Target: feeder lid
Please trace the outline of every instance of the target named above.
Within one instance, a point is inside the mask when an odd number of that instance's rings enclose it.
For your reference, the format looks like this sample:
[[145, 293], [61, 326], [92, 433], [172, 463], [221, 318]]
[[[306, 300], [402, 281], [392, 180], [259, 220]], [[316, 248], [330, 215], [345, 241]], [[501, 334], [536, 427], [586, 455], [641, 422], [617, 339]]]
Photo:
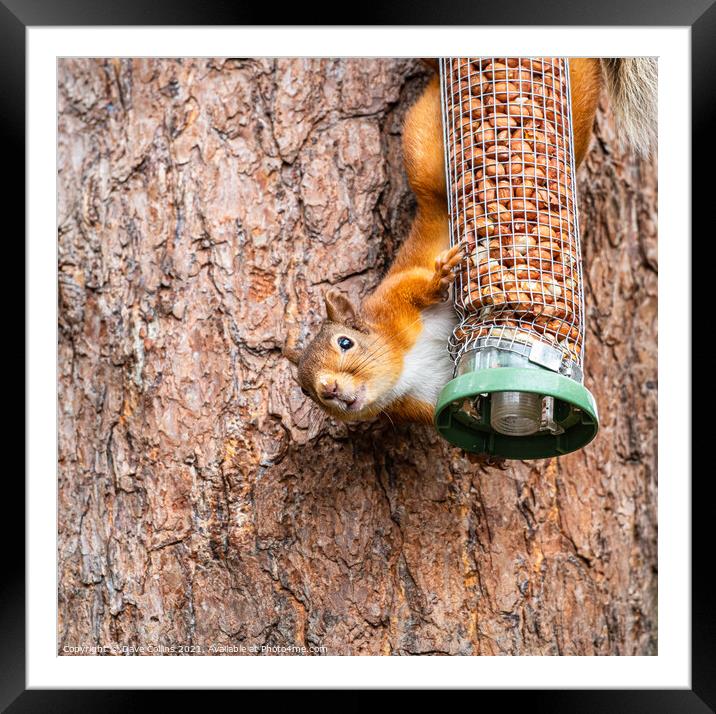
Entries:
[[[578, 450], [594, 439], [598, 430], [598, 418], [596, 404], [592, 394], [581, 384], [560, 374], [544, 369], [506, 367], [475, 370], [458, 376], [444, 387], [438, 399], [434, 419], [435, 428], [445, 439], [469, 452], [484, 453], [509, 459], [537, 459], [563, 455]], [[489, 411], [489, 400], [482, 400], [486, 408], [479, 414], [471, 406], [478, 396], [507, 391], [534, 393], [555, 398], [555, 420], [564, 431], [559, 434], [543, 431], [528, 436], [509, 436], [497, 432], [490, 426]]]

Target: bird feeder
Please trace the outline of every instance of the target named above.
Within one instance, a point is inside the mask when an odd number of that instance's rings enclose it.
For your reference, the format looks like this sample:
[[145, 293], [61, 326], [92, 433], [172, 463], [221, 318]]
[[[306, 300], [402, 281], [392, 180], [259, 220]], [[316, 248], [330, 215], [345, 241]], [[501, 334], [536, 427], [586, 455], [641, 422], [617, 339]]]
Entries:
[[469, 451], [508, 458], [529, 459], [556, 456], [580, 449], [594, 438], [599, 427], [595, 399], [583, 385], [584, 301], [578, 222], [568, 60], [563, 58], [511, 58], [444, 58], [440, 70], [451, 244], [463, 246], [463, 259], [454, 285], [454, 303], [460, 318], [449, 343], [455, 365], [454, 378], [442, 389], [435, 411], [435, 426], [447, 440]]

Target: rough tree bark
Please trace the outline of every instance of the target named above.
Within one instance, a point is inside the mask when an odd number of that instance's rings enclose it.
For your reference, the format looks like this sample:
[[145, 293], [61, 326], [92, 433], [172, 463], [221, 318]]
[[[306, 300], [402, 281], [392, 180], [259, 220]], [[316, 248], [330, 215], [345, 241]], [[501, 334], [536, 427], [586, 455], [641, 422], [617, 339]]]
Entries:
[[359, 298], [376, 285], [407, 230], [414, 206], [402, 166], [400, 139], [402, 117], [427, 80], [428, 70], [415, 60], [67, 60], [59, 63], [59, 653], [74, 645], [324, 646], [327, 654], [656, 654], [656, 342], [657, 280], [655, 167], [618, 150], [607, 109], [600, 111], [593, 148], [579, 178], [588, 319], [586, 381], [600, 405], [602, 429], [595, 443], [567, 457], [483, 470], [427, 429], [381, 422], [347, 427], [320, 416], [296, 387], [281, 349], [289, 336], [304, 345], [323, 315], [322, 292], [336, 284]]

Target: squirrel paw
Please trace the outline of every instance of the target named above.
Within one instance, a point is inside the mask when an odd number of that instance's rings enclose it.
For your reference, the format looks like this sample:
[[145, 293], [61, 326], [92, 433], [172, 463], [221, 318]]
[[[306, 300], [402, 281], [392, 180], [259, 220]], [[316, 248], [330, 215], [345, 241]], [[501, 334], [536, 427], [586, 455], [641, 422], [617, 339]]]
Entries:
[[440, 295], [443, 300], [447, 299], [449, 295], [449, 287], [454, 281], [456, 276], [453, 270], [463, 259], [463, 253], [462, 246], [456, 245], [438, 255], [435, 264], [435, 277]]

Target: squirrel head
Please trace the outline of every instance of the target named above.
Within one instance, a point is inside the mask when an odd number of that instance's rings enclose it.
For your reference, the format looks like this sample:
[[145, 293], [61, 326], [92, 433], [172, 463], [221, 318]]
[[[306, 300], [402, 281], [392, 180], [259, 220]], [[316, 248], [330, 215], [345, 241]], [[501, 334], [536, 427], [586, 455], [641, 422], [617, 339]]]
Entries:
[[349, 299], [339, 291], [334, 289], [328, 291], [325, 296], [327, 318], [322, 325], [319, 332], [298, 358], [297, 378], [303, 392], [333, 417], [346, 421], [363, 420], [376, 416], [387, 402], [389, 393], [397, 381], [402, 363], [400, 356], [386, 336], [374, 330], [362, 319]]

